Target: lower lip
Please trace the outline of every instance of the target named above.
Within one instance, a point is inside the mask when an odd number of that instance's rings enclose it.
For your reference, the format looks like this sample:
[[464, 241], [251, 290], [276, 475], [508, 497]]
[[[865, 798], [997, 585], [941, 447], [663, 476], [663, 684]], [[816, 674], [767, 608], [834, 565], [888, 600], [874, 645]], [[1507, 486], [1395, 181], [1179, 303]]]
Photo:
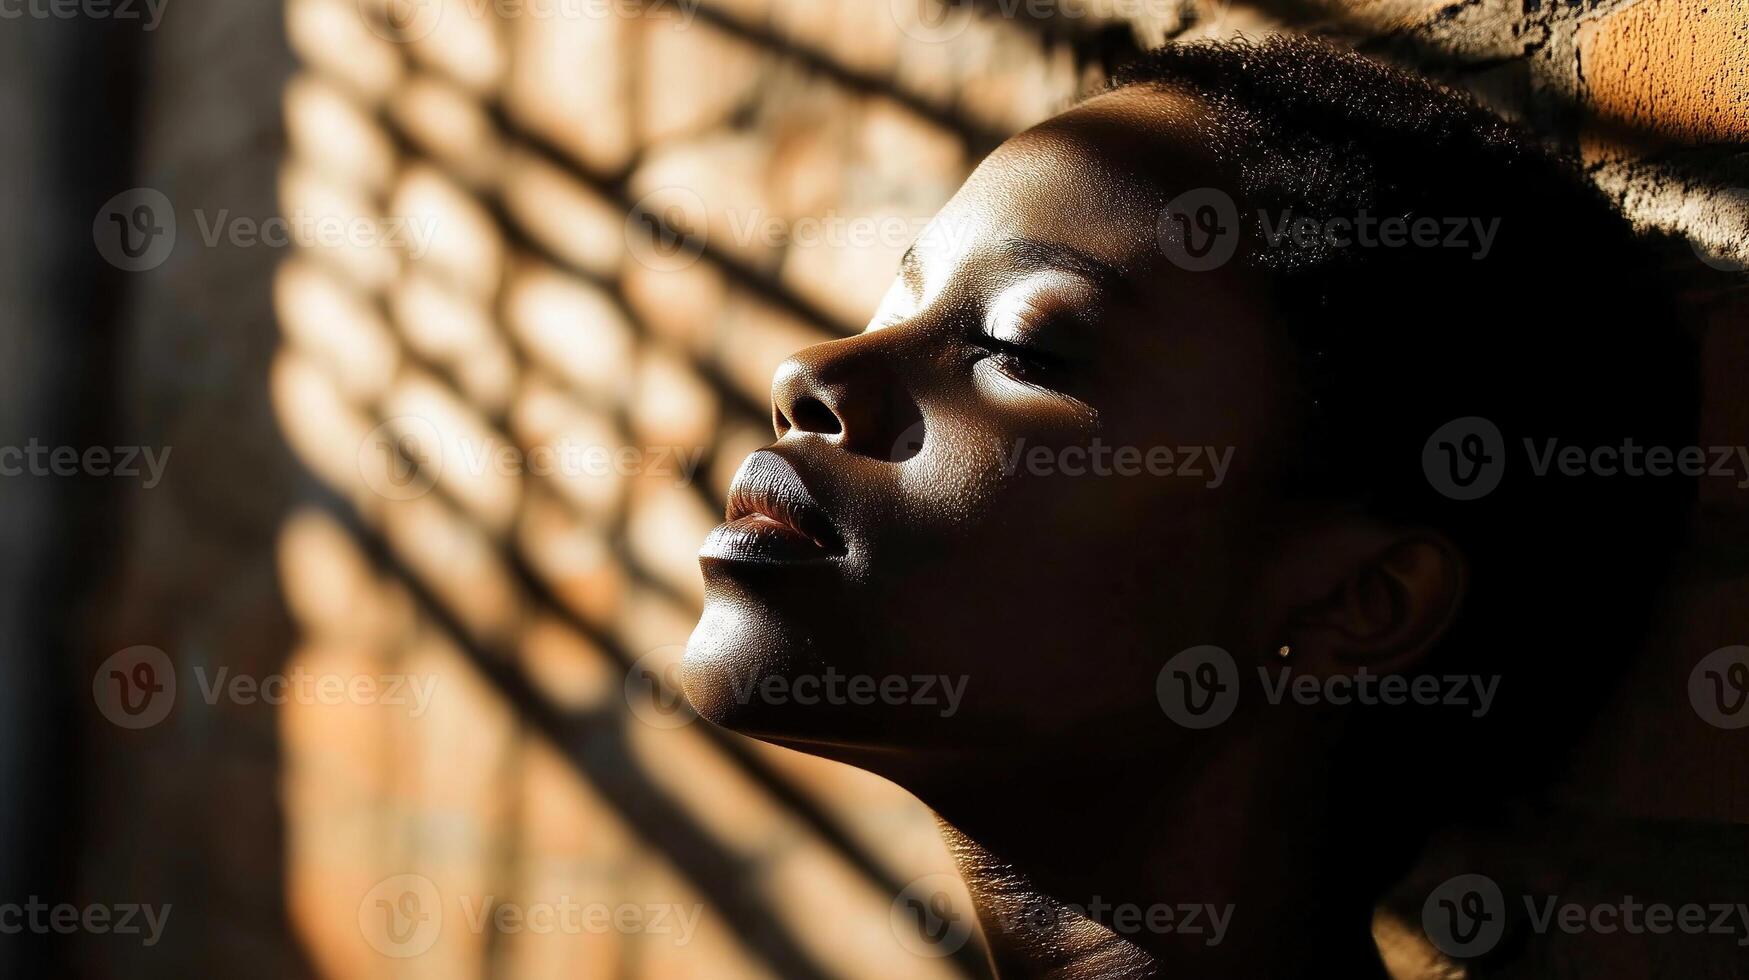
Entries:
[[699, 558], [738, 562], [778, 564], [795, 564], [824, 561], [834, 557], [834, 553], [793, 528], [759, 514], [750, 514], [714, 528], [699, 551]]

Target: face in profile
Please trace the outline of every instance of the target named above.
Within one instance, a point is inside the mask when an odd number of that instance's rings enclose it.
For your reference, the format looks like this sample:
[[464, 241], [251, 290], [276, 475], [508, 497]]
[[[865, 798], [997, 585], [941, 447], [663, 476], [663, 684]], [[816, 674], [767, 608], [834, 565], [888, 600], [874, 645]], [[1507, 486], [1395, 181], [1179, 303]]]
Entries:
[[726, 521], [700, 551], [709, 598], [686, 655], [686, 693], [702, 715], [729, 728], [881, 769], [1110, 757], [1115, 733], [1153, 730], [1163, 721], [1154, 686], [1163, 658], [1180, 649], [1213, 642], [1235, 650], [1260, 643], [1249, 607], [1283, 512], [1268, 492], [1273, 446], [1292, 436], [1282, 417], [1287, 358], [1238, 272], [1184, 272], [1162, 254], [1157, 217], [1173, 196], [1217, 181], [1187, 134], [1197, 103], [1165, 92], [1131, 89], [1107, 93], [1010, 140], [988, 157], [918, 239], [864, 333], [802, 350], [777, 370], [771, 395], [776, 442], [747, 459], [731, 490]]
[[[1375, 903], [1438, 827], [1540, 789], [1560, 770], [1647, 623], [1660, 574], [1686, 519], [1689, 488], [1676, 481], [1534, 478], [1504, 454], [1498, 492], [1454, 495], [1426, 460], [1448, 424], [1488, 420], [1503, 444], [1686, 445], [1694, 436], [1691, 350], [1669, 322], [1661, 287], [1636, 274], [1640, 243], [1595, 187], [1477, 104], [1384, 66], [1315, 43], [1283, 40], [1166, 46], [1104, 93], [1009, 140], [989, 156], [914, 243], [865, 331], [791, 356], [772, 381], [774, 443], [747, 459], [730, 490], [726, 519], [700, 550], [708, 599], [685, 658], [685, 692], [701, 715], [732, 730], [857, 765], [895, 779], [938, 812], [998, 962], [1026, 975], [1148, 975], [1111, 968], [1142, 948], [1165, 976], [1382, 976], [1370, 931]], [[1188, 897], [1245, 910], [1218, 951], [1175, 932], [1114, 943], [1089, 914], [1085, 944], [1013, 923], [1026, 895], [1039, 903]], [[1177, 657], [1209, 647], [1238, 674], [1179, 687], [1241, 689], [1229, 722], [1188, 722], [1162, 693]], [[1496, 228], [1486, 251], [1328, 236], [1383, 214]], [[1243, 203], [1230, 262], [1194, 262], [1186, 200]], [[1343, 696], [1368, 675], [1449, 693], [1452, 679], [1500, 690], [1486, 706], [1448, 697], [1392, 705]], [[1559, 275], [1615, 283], [1607, 293], [1548, 292]], [[1632, 343], [1599, 343], [1590, 322], [1626, 323]], [[1269, 695], [1272, 670], [1310, 697]], [[1275, 234], [1290, 214], [1312, 233]]]

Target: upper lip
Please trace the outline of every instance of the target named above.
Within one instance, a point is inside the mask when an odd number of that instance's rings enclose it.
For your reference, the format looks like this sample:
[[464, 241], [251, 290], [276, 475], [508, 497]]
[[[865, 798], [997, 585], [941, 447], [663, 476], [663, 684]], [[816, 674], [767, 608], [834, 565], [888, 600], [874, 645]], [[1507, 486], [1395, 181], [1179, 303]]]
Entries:
[[836, 529], [795, 468], [787, 459], [772, 450], [759, 450], [749, 456], [733, 479], [728, 493], [726, 520], [731, 522], [752, 514], [759, 514], [788, 527], [809, 538], [828, 551], [842, 554], [844, 547]]

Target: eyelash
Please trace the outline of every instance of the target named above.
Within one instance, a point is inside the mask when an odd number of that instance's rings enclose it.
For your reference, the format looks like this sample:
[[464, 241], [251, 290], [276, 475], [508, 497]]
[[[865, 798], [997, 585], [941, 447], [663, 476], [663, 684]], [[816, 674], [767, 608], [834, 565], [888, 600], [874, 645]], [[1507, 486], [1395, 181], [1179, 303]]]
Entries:
[[[970, 333], [970, 343], [988, 354], [989, 358], [1000, 370], [1020, 380], [1032, 383], [1039, 377], [1064, 366], [1061, 358], [1036, 346], [1002, 340], [992, 336], [978, 327], [973, 327]], [[876, 324], [876, 330], [900, 324], [909, 318], [907, 314], [897, 313]]]
[[999, 369], [1023, 381], [1033, 381], [1038, 377], [1062, 366], [1062, 360], [1038, 347], [1001, 340], [979, 330], [972, 337], [972, 344], [988, 352], [991, 360]]

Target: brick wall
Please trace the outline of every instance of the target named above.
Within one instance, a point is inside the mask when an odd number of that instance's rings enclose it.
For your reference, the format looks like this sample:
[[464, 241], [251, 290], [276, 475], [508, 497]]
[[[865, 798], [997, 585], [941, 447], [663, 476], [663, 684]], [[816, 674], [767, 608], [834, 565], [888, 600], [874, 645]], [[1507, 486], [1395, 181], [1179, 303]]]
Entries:
[[[134, 371], [159, 386], [130, 396], [141, 417], [167, 419], [185, 466], [136, 516], [107, 650], [149, 641], [168, 650], [182, 679], [203, 663], [257, 673], [406, 677], [435, 684], [428, 705], [366, 703], [207, 707], [184, 698], [165, 726], [140, 736], [95, 725], [96, 798], [123, 805], [92, 828], [91, 890], [138, 881], [190, 908], [167, 950], [98, 955], [91, 972], [170, 976], [260, 966], [339, 977], [976, 976], [975, 951], [924, 959], [890, 901], [906, 884], [950, 868], [927, 813], [876, 778], [715, 732], [673, 705], [673, 669], [702, 595], [692, 557], [743, 454], [769, 438], [765, 398], [773, 367], [795, 348], [861, 328], [906, 242], [996, 141], [1065, 105], [1126, 53], [1167, 38], [1293, 29], [1327, 33], [1460, 84], [1574, 152], [1647, 233], [1665, 233], [1711, 355], [1709, 441], [1749, 442], [1749, 420], [1731, 389], [1745, 354], [1741, 265], [1749, 263], [1749, 0], [1479, 0], [1092, 0], [979, 2], [950, 12], [907, 0], [668, 0], [639, 15], [583, 15], [629, 4], [287, 0], [272, 43], [238, 50], [207, 2], [166, 30], [189, 67], [155, 77], [155, 181], [213, 209], [271, 194], [285, 215], [393, 217], [403, 234], [387, 245], [307, 238], [266, 258], [177, 262], [142, 299]], [[1648, 681], [1673, 698], [1695, 657], [1742, 634], [1735, 545], [1699, 548], [1668, 661]], [[688, 940], [653, 928], [566, 935], [466, 924], [487, 896], [518, 910], [560, 900], [702, 911]], [[1745, 817], [1749, 780], [1700, 763], [1665, 815]], [[258, 372], [239, 405], [191, 382], [186, 361], [159, 363], [177, 340], [233, 354], [215, 366]], [[1664, 750], [1642, 739], [1612, 750], [1622, 775], [1593, 774], [1590, 790], [1639, 799]], [[261, 113], [236, 144], [202, 143], [199, 123], [243, 103]], [[232, 65], [229, 109], [189, 109], [182, 83], [223, 100], [228, 87], [197, 66]], [[139, 813], [161, 817], [189, 858], [141, 845]], [[1740, 505], [1715, 499], [1706, 526], [1742, 543]], [[391, 912], [436, 910], [441, 929], [398, 931]], [[249, 70], [289, 43], [291, 69]], [[563, 462], [570, 446], [633, 454]], [[1708, 734], [1683, 728], [1664, 743], [1693, 745]], [[235, 502], [240, 467], [258, 480]]]

